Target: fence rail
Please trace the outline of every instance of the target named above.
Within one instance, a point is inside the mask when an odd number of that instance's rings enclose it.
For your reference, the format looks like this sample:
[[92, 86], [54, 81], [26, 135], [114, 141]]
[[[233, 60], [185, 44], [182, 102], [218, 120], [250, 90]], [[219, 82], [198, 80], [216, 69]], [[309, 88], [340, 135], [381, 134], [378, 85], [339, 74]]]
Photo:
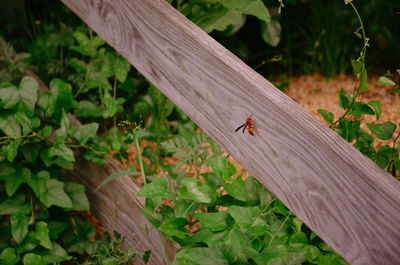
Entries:
[[[232, 155], [267, 188], [328, 244], [351, 264], [394, 264], [400, 261], [400, 183], [378, 167], [335, 133], [322, 125], [265, 79], [224, 48], [163, 0], [61, 0], [167, 96], [193, 120]], [[256, 131], [254, 137], [247, 134], [234, 134], [235, 128], [244, 122], [250, 112], [255, 121]]]

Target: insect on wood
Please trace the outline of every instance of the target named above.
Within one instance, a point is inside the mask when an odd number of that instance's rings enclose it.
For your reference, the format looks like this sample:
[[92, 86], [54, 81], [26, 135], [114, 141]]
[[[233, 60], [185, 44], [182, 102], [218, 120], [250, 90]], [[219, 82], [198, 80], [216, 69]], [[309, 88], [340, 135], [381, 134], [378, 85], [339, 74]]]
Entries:
[[238, 127], [235, 131], [236, 132], [240, 130], [242, 127], [243, 129], [242, 133], [243, 132], [244, 134], [246, 127], [250, 135], [254, 136], [254, 131], [253, 133], [254, 126], [253, 128], [254, 123], [252, 119], [250, 118], [252, 117], [248, 117], [245, 123]]

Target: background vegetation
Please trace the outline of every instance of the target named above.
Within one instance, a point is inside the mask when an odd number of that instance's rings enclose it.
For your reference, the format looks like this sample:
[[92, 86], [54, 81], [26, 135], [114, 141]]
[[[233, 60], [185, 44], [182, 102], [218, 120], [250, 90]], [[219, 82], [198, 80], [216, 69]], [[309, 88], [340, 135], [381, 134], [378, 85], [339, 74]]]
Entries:
[[[213, 140], [197, 130], [197, 126], [171, 102], [59, 1], [45, 0], [1, 1], [0, 31], [0, 264], [49, 264], [53, 263], [128, 264], [137, 254], [147, 261], [152, 255], [127, 245], [119, 234], [100, 240], [83, 212], [90, 209], [83, 186], [69, 181], [64, 176], [71, 169], [78, 153], [101, 166], [107, 157], [120, 161], [122, 168], [132, 175], [139, 175], [144, 185], [138, 195], [146, 198], [144, 213], [152, 224], [168, 237], [182, 245], [175, 258], [174, 264], [345, 264], [344, 260], [335, 253], [254, 178], [236, 171], [229, 158]], [[399, 52], [400, 45], [398, 4], [395, 0], [348, 3], [347, 7], [344, 2], [307, 0], [300, 1], [174, 0], [171, 4], [247, 63], [272, 81], [300, 74], [322, 73], [329, 79], [340, 73], [355, 74], [356, 81], [353, 94], [339, 93], [339, 104], [345, 111], [344, 115], [336, 118], [327, 110], [318, 110], [331, 128], [396, 178], [400, 173], [398, 136], [394, 133], [397, 125], [391, 122], [368, 124], [369, 132], [360, 128], [361, 115], [375, 115], [378, 121], [382, 107], [379, 101], [361, 102], [358, 97], [368, 88], [367, 68], [383, 76], [378, 80], [382, 84], [394, 86], [393, 92], [400, 92], [396, 85]], [[139, 150], [135, 165], [126, 164], [127, 150], [131, 144]], [[375, 150], [373, 138], [393, 141]], [[167, 165], [165, 157], [175, 157], [176, 165]], [[140, 152], [144, 140], [151, 142]], [[212, 172], [201, 171], [206, 164]], [[189, 167], [189, 171], [179, 170], [181, 166]]]

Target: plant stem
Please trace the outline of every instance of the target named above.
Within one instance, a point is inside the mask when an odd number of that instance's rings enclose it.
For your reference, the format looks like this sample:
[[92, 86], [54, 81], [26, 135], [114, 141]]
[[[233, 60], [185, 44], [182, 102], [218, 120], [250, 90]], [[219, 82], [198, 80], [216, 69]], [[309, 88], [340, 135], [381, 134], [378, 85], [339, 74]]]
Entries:
[[276, 236], [280, 231], [283, 227], [283, 226], [287, 221], [291, 215], [291, 212], [289, 212], [289, 213], [282, 224], [280, 225], [279, 229], [275, 232], [270, 241], [268, 245], [269, 246], [271, 245], [273, 241]]
[[164, 244], [163, 244], [162, 240], [162, 236], [160, 231], [158, 229], [158, 232], [159, 238], [163, 253], [166, 265], [169, 265], [169, 263], [167, 255]]
[[146, 184], [147, 186], [146, 176], [144, 170], [142, 158], [140, 149], [139, 138], [137, 136], [136, 129], [135, 131], [135, 143], [137, 150], [138, 158], [140, 167], [143, 180], [145, 186]]

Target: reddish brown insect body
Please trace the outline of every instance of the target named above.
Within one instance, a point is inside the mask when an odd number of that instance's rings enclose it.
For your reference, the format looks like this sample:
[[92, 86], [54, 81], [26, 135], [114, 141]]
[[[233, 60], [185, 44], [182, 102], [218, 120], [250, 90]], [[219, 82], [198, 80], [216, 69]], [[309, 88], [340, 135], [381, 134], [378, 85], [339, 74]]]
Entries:
[[254, 123], [250, 117], [248, 117], [245, 123], [238, 127], [235, 131], [236, 132], [242, 128], [243, 128], [243, 131], [242, 131], [244, 134], [246, 127], [250, 135], [254, 136], [253, 127]]

